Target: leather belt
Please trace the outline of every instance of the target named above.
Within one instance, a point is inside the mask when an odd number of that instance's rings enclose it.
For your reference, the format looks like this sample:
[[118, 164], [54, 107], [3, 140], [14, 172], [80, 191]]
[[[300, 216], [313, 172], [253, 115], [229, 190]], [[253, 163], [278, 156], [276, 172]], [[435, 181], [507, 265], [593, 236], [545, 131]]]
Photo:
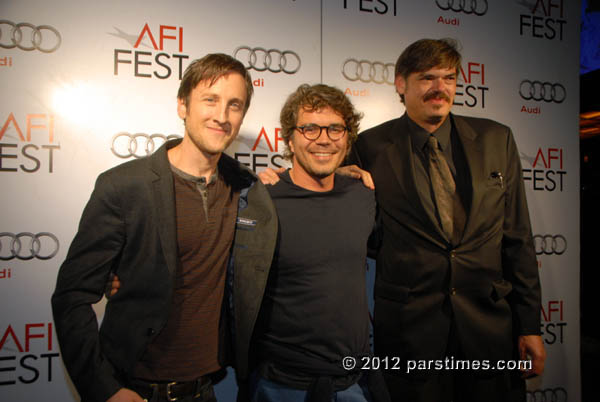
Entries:
[[156, 392], [161, 399], [165, 399], [170, 402], [174, 402], [182, 398], [189, 396], [199, 396], [211, 383], [209, 376], [204, 376], [192, 381], [182, 382], [155, 382], [136, 379], [131, 380], [131, 384], [136, 391], [146, 398], [151, 398]]

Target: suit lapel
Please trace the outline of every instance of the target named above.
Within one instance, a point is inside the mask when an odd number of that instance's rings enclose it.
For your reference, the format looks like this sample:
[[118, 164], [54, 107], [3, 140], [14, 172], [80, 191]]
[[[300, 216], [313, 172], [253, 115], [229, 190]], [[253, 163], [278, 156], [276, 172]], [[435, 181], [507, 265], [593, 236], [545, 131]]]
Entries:
[[[156, 175], [152, 181], [153, 189], [153, 200], [156, 219], [155, 224], [159, 233], [161, 244], [168, 269], [171, 275], [175, 275], [177, 266], [177, 239], [175, 209], [174, 183], [167, 155], [167, 147], [163, 146], [154, 154], [150, 158], [150, 163], [151, 169]], [[169, 148], [176, 144], [170, 144]]]
[[485, 177], [483, 158], [483, 152], [479, 144], [476, 140], [478, 134], [465, 119], [460, 116], [452, 115], [458, 136], [462, 144], [468, 168], [471, 176], [472, 190], [472, 198], [471, 205], [463, 233], [463, 239], [468, 237], [476, 215], [484, 196], [483, 187], [476, 184], [485, 182]]
[[409, 133], [408, 118], [405, 113], [394, 127], [392, 134], [392, 139], [393, 143], [386, 148], [386, 154], [395, 177], [400, 187], [407, 198], [411, 206], [415, 210], [415, 214], [425, 225], [438, 232], [441, 238], [445, 238], [441, 227], [435, 215], [435, 211], [427, 212], [423, 206], [424, 204], [417, 189], [414, 167], [414, 156], [412, 150], [412, 143]]

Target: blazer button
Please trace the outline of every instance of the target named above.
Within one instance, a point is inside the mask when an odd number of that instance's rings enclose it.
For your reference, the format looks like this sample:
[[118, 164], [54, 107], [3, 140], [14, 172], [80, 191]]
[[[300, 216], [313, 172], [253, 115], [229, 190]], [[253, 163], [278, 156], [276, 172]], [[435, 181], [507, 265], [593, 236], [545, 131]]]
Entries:
[[453, 250], [450, 252], [450, 256], [452, 259], [456, 257], [456, 253], [455, 250]]
[[155, 330], [152, 328], [148, 328], [147, 331], [147, 335], [150, 336], [154, 335], [155, 334]]
[[452, 296], [456, 295], [456, 288], [452, 288], [450, 291], [450, 295], [454, 295]]

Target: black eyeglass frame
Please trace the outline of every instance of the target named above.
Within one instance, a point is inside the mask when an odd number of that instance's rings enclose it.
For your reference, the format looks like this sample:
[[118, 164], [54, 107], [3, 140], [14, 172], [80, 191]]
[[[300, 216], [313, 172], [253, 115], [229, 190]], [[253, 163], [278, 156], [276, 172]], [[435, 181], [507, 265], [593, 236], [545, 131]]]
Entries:
[[[345, 133], [348, 131], [348, 127], [344, 126], [340, 124], [332, 124], [328, 126], [322, 126], [312, 123], [301, 126], [294, 126], [293, 128], [299, 131], [307, 140], [312, 141], [318, 139], [321, 135], [323, 129], [325, 129], [327, 135], [331, 141], [336, 141], [344, 137]], [[307, 127], [317, 128], [318, 126], [319, 130], [317, 135], [313, 138], [307, 135], [305, 131]], [[341, 128], [342, 130], [341, 134], [337, 137], [333, 138], [329, 131], [333, 128]]]

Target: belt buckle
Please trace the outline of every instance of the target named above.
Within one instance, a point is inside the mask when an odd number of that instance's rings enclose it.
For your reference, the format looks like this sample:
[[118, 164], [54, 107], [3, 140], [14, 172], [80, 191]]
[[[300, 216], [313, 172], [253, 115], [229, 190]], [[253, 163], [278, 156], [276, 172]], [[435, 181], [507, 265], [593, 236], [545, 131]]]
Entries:
[[175, 382], [171, 382], [166, 385], [166, 397], [169, 402], [173, 402], [178, 400], [178, 398], [176, 397], [171, 397], [171, 386], [175, 385], [177, 383]]

